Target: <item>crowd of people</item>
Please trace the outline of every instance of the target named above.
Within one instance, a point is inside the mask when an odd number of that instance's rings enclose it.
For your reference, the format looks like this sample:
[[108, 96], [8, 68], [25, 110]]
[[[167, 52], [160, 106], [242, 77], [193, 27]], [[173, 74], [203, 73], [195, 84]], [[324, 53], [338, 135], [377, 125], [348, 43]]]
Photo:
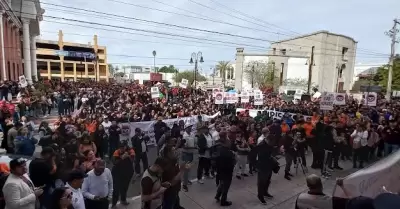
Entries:
[[[366, 163], [385, 156], [399, 149], [400, 143], [400, 120], [397, 102], [380, 101], [377, 107], [367, 106], [350, 97], [344, 106], [335, 106], [332, 111], [320, 111], [318, 103], [310, 101], [286, 102], [278, 96], [265, 95], [264, 103], [256, 117], [250, 117], [249, 110], [256, 107], [252, 103], [242, 104], [216, 105], [211, 92], [159, 85], [160, 96], [153, 98], [149, 90], [153, 85], [99, 83], [91, 82], [47, 82], [33, 87], [21, 88], [16, 95], [17, 103], [15, 108], [2, 108], [0, 120], [4, 138], [1, 145], [10, 154], [33, 156], [37, 142], [42, 149], [39, 157], [34, 157], [32, 161], [19, 157], [9, 162], [9, 169], [2, 172], [3, 192], [2, 205], [9, 209], [20, 208], [63, 208], [87, 209], [115, 207], [118, 202], [128, 206], [127, 191], [132, 178], [141, 179], [141, 198], [144, 209], [181, 209], [179, 194], [190, 190], [189, 172], [197, 161], [197, 183], [204, 184], [203, 178], [214, 178], [218, 187], [215, 198], [221, 206], [229, 206], [228, 192], [233, 178], [242, 179], [257, 174], [257, 200], [266, 205], [266, 199], [274, 198], [269, 187], [272, 175], [279, 173], [278, 156], [284, 156], [286, 163], [282, 178], [290, 181], [293, 175], [292, 169], [300, 167], [306, 174], [308, 167], [321, 170], [321, 176], [328, 178], [334, 170], [341, 170], [340, 161], [352, 160], [354, 168], [363, 168]], [[154, 121], [154, 137], [157, 146], [158, 156], [154, 163], [148, 161], [150, 135], [139, 127], [132, 130], [133, 134], [126, 140], [121, 138], [124, 130], [121, 123], [148, 121]], [[48, 116], [56, 108], [60, 118], [52, 125], [42, 120], [37, 131], [31, 119], [35, 116]], [[272, 117], [265, 109], [272, 109], [287, 113], [281, 118]], [[182, 117], [198, 116], [196, 124], [186, 124]], [[171, 127], [162, 120], [177, 118], [177, 123]], [[212, 119], [203, 119], [200, 115], [213, 115], [218, 112], [222, 114]], [[306, 152], [312, 153], [312, 163], [307, 162]], [[238, 107], [248, 108], [236, 113]], [[305, 205], [297, 208], [311, 208]]]

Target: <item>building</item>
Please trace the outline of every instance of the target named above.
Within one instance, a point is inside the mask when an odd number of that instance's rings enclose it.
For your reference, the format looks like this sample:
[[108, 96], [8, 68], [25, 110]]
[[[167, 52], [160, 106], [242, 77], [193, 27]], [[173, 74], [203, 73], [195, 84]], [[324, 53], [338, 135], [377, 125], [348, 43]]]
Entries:
[[40, 73], [40, 77], [47, 80], [55, 79], [59, 79], [62, 81], [73, 81], [89, 79], [97, 81], [109, 81], [109, 72], [107, 60], [106, 46], [99, 46], [98, 43], [97, 35], [94, 34], [93, 43], [84, 44], [64, 42], [63, 33], [60, 29], [58, 36], [58, 41], [42, 40], [37, 40], [36, 43], [37, 67]]
[[35, 42], [36, 36], [40, 35], [40, 22], [45, 11], [41, 8], [39, 0], [0, 0], [0, 67], [1, 71], [0, 76], [0, 80], [18, 80], [19, 76], [24, 75], [30, 83], [37, 78], [35, 47]]
[[126, 73], [148, 73], [154, 71], [153, 68], [153, 67], [137, 65], [132, 65], [128, 66], [123, 66], [122, 68], [125, 74]]
[[[311, 83], [317, 85], [320, 91], [335, 92], [347, 92], [351, 90], [353, 77], [357, 43], [353, 38], [343, 35], [332, 33], [328, 31], [319, 31], [314, 33], [275, 42], [271, 44], [271, 50], [264, 54], [254, 54], [250, 56], [268, 57], [268, 62], [275, 64], [275, 77], [278, 77], [281, 83], [292, 75], [291, 71], [302, 75], [306, 74], [308, 79], [308, 68], [303, 67], [307, 65], [311, 62], [311, 56], [313, 50], [313, 62], [311, 66], [312, 71], [311, 78]], [[245, 59], [250, 54], [245, 54], [243, 48], [238, 48], [236, 55], [236, 63], [235, 78], [243, 78], [244, 73]], [[243, 79], [235, 79], [235, 89], [243, 89]], [[299, 73], [297, 69], [302, 70], [307, 69], [306, 72]]]

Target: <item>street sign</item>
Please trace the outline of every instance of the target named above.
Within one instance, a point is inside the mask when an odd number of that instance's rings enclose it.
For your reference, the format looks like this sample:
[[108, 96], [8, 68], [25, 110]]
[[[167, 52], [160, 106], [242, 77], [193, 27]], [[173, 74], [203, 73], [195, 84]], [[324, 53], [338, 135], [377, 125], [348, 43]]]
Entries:
[[378, 93], [381, 92], [382, 89], [381, 86], [374, 86], [376, 85], [372, 86], [362, 85], [360, 87], [360, 91], [363, 92], [374, 92]]

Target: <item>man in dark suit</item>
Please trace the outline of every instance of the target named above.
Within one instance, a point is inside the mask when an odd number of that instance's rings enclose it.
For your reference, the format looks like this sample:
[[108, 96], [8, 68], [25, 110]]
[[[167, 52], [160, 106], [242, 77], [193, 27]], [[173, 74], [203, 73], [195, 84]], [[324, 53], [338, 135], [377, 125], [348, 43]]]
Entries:
[[148, 167], [147, 147], [147, 144], [149, 137], [144, 136], [140, 128], [136, 128], [135, 130], [135, 134], [131, 139], [132, 148], [135, 150], [135, 159], [134, 157], [135, 165], [135, 169], [137, 177], [141, 176], [141, 171], [140, 162], [142, 162], [143, 166], [143, 171], [147, 169]]
[[272, 155], [274, 148], [272, 144], [273, 144], [273, 140], [271, 135], [268, 135], [264, 140], [259, 143], [255, 149], [256, 149], [258, 160], [258, 177], [257, 175], [258, 198], [262, 204], [266, 204], [265, 197], [269, 198], [273, 198], [274, 197], [270, 194], [269, 194], [268, 190], [271, 180], [272, 175], [272, 171], [274, 167], [274, 161]]

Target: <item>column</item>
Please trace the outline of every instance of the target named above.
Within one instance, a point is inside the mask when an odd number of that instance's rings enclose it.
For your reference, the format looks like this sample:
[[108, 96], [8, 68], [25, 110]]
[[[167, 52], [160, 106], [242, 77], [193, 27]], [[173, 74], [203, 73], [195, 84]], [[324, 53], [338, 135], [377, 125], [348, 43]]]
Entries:
[[51, 61], [47, 61], [47, 72], [48, 80], [51, 80]]
[[63, 82], [65, 78], [64, 63], [64, 56], [60, 56], [60, 64], [61, 78], [62, 83]]
[[88, 65], [86, 61], [85, 64], [85, 78], [88, 78]]
[[73, 77], [75, 83], [77, 80], [77, 73], [76, 68], [76, 64], [74, 61], [73, 66], [73, 71], [74, 79]]
[[239, 90], [240, 91], [242, 90], [243, 72], [244, 52], [243, 54], [244, 48], [237, 48], [236, 58], [235, 75], [235, 90]]
[[38, 75], [37, 68], [37, 62], [36, 57], [37, 59], [36, 52], [36, 37], [31, 37], [31, 43], [30, 41], [31, 47], [31, 58], [32, 74], [32, 78], [36, 81], [38, 81], [40, 75]]
[[30, 46], [30, 37], [29, 22], [31, 22], [27, 19], [22, 19], [23, 25], [23, 46], [24, 64], [24, 74], [28, 83], [32, 84], [32, 72]]
[[1, 53], [2, 56], [1, 59], [2, 60], [0, 64], [1, 64], [2, 72], [1, 72], [3, 75], [3, 80], [7, 80], [8, 77], [6, 73], [7, 72], [6, 68], [5, 51], [4, 43], [5, 45], [4, 38], [5, 40], [4, 31], [3, 26], [4, 28], [3, 21], [3, 16], [4, 10], [0, 10], [0, 35]]
[[108, 64], [105, 65], [106, 69], [106, 82], [109, 82], [109, 68]]

